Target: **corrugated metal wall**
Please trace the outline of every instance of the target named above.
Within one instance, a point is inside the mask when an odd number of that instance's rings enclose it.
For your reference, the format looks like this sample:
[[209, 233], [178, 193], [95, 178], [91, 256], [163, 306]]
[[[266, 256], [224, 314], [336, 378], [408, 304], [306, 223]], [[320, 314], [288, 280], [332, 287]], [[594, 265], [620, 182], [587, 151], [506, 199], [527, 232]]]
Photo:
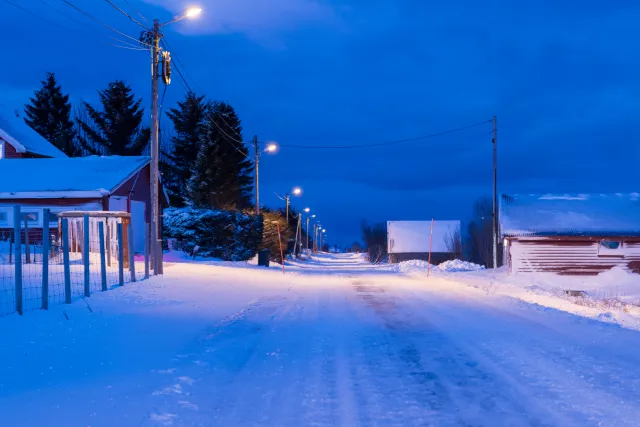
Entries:
[[560, 274], [597, 274], [617, 266], [640, 273], [640, 242], [635, 239], [631, 242], [623, 242], [622, 256], [603, 256], [599, 254], [599, 240], [564, 240], [554, 239], [552, 240], [512, 240], [509, 247], [510, 261], [510, 268], [513, 273], [548, 272], [554, 272]]

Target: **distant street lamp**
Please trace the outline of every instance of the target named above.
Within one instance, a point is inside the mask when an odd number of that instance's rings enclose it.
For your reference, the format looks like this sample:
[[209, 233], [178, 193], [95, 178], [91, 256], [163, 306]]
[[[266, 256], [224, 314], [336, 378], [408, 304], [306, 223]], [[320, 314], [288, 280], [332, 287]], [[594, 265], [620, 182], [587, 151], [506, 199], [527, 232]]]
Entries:
[[287, 193], [284, 197], [279, 196], [277, 193], [275, 193], [278, 198], [285, 201], [286, 205], [286, 215], [285, 217], [288, 224], [289, 218], [289, 209], [291, 194], [295, 196], [300, 196], [302, 193], [302, 189], [299, 187], [294, 187], [291, 193]]

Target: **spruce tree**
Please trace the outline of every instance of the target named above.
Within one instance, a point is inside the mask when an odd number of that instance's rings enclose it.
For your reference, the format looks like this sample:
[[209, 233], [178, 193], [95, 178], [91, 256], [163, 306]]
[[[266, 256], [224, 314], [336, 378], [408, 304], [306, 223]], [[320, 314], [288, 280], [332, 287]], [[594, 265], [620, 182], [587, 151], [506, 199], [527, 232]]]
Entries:
[[192, 92], [188, 92], [184, 101], [178, 103], [178, 108], [172, 108], [167, 114], [174, 126], [176, 134], [172, 139], [172, 147], [167, 159], [171, 166], [166, 168], [165, 184], [170, 197], [172, 206], [183, 206], [188, 198], [187, 186], [197, 160], [202, 136], [206, 119], [211, 112], [208, 105], [204, 100], [204, 96], [198, 96]]
[[77, 156], [81, 155], [81, 151], [75, 142], [76, 133], [74, 128], [74, 124], [71, 118], [71, 105], [69, 101], [69, 95], [63, 94], [60, 86], [57, 82], [54, 73], [49, 72], [44, 80], [40, 89], [34, 92], [34, 97], [30, 98], [29, 104], [25, 105], [25, 122], [33, 129], [63, 152], [69, 156]]
[[141, 99], [135, 100], [131, 87], [122, 81], [117, 80], [109, 84], [107, 88], [98, 92], [103, 111], [99, 111], [86, 102], [82, 102], [88, 117], [76, 119], [81, 130], [79, 140], [83, 148], [91, 154], [131, 156], [140, 155], [149, 143], [150, 137], [150, 129], [142, 126], [144, 110], [141, 106]]
[[188, 190], [190, 201], [197, 206], [221, 209], [245, 209], [252, 206], [253, 176], [252, 178], [253, 164], [248, 155], [248, 149], [240, 140], [242, 132], [241, 124], [234, 110], [229, 104], [222, 102], [215, 102], [210, 108], [212, 113], [207, 115], [200, 142], [200, 148], [193, 173], [189, 181]]

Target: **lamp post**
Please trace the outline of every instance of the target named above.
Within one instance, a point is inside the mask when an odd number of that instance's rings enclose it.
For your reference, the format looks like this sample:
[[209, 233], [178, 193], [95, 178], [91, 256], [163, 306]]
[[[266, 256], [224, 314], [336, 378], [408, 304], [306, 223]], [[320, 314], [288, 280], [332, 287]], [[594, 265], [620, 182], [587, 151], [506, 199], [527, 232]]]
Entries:
[[279, 196], [277, 193], [275, 193], [278, 198], [285, 201], [286, 207], [286, 209], [285, 213], [286, 223], [288, 223], [289, 217], [289, 208], [291, 195], [298, 196], [302, 195], [302, 189], [299, 187], [294, 187], [291, 192], [292, 193], [286, 193], [284, 197]]
[[[259, 189], [259, 159], [260, 153], [258, 143], [259, 143], [257, 135], [254, 135], [253, 141], [255, 157], [255, 211], [256, 215], [260, 215]], [[275, 154], [278, 150], [278, 145], [273, 142], [269, 142], [266, 147], [264, 151], [270, 154]]]
[[150, 152], [151, 156], [150, 175], [151, 205], [152, 209], [151, 220], [151, 247], [154, 275], [162, 274], [162, 241], [159, 228], [160, 220], [159, 193], [159, 130], [158, 104], [159, 92], [158, 86], [159, 72], [159, 54], [160, 50], [159, 43], [162, 36], [160, 30], [163, 26], [189, 18], [194, 18], [198, 16], [202, 10], [198, 8], [190, 8], [181, 16], [179, 16], [168, 22], [161, 24], [159, 20], [154, 19], [152, 29], [146, 31], [143, 37], [150, 41], [152, 52], [151, 58], [152, 64], [151, 129], [151, 142]]

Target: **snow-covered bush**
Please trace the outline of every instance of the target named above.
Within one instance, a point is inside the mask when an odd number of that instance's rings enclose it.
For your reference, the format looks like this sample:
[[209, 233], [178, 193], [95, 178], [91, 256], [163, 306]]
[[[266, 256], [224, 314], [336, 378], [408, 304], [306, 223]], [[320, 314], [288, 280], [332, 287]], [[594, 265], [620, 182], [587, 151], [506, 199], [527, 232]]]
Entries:
[[184, 252], [191, 253], [196, 245], [199, 247], [198, 254], [205, 257], [212, 257], [230, 261], [242, 261], [250, 259], [255, 256], [262, 240], [262, 221], [260, 217], [235, 211], [214, 210], [186, 207], [184, 208], [170, 208], [164, 211], [163, 220], [164, 238], [175, 238], [182, 241]]

